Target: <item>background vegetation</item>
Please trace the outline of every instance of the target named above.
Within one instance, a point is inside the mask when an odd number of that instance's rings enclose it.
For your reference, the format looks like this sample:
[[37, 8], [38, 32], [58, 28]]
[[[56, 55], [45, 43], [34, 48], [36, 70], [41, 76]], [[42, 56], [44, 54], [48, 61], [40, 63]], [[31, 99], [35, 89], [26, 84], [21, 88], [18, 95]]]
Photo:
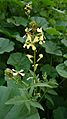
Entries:
[[[61, 119], [67, 119], [67, 10], [67, 0], [0, 0], [0, 119]], [[27, 108], [23, 105], [6, 105], [5, 103], [11, 98], [17, 95], [18, 95], [18, 88], [13, 81], [5, 78], [5, 74], [4, 72], [6, 68], [14, 69], [18, 71], [22, 69], [23, 69], [26, 74], [23, 78], [22, 80], [26, 80], [29, 77], [31, 77], [30, 70], [33, 71], [30, 61], [29, 61], [26, 56], [27, 53], [32, 53], [31, 47], [29, 50], [23, 48], [26, 38], [24, 37], [25, 35], [25, 28], [29, 26], [30, 22], [35, 21], [38, 27], [43, 29], [43, 32], [46, 39], [45, 40], [45, 44], [39, 45], [37, 47], [38, 51], [37, 54], [37, 58], [40, 53], [44, 54], [43, 55], [43, 57], [39, 62], [39, 64], [37, 69], [36, 74], [39, 74], [39, 77], [42, 81], [42, 75], [45, 75], [45, 78], [46, 76], [49, 82], [51, 78], [51, 83], [56, 80], [56, 82], [59, 84], [55, 91], [54, 93], [54, 89], [51, 93], [50, 89], [47, 97], [44, 96], [40, 102], [44, 109], [44, 111], [41, 110], [41, 106], [38, 110], [39, 106], [34, 106], [32, 107], [31, 108], [31, 112], [29, 113]], [[30, 16], [24, 12], [26, 12], [24, 8], [28, 4], [32, 4]], [[21, 89], [20, 88], [20, 92], [25, 93], [21, 91]], [[25, 106], [29, 107], [29, 104]], [[57, 95], [56, 96], [56, 91], [57, 93]], [[53, 85], [54, 87], [54, 82]]]

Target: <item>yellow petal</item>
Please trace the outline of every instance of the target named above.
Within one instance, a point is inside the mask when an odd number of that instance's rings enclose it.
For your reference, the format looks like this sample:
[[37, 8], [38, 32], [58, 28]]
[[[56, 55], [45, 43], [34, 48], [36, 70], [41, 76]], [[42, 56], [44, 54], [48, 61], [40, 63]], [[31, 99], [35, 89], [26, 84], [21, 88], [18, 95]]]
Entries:
[[27, 29], [26, 27], [25, 32], [28, 32], [28, 28]]
[[27, 47], [26, 46], [26, 44], [24, 44], [23, 48]]
[[31, 35], [29, 34], [27, 34], [27, 40], [25, 41], [30, 41], [31, 43], [32, 38], [31, 40]]
[[27, 49], [29, 49], [31, 45], [29, 45], [31, 44], [27, 45]]
[[42, 28], [37, 28], [37, 32], [42, 32]]
[[33, 56], [28, 54], [26, 56], [29, 58], [33, 58]]
[[33, 42], [35, 43], [39, 41], [38, 37], [36, 35]]
[[35, 69], [34, 69], [36, 72], [38, 64], [35, 64]]
[[31, 63], [32, 63], [34, 62], [30, 59], [34, 57], [33, 56], [28, 54], [25, 56], [27, 56]]
[[42, 58], [43, 58], [43, 54], [39, 54], [39, 57]]
[[36, 50], [36, 47], [33, 45], [31, 46], [33, 51]]
[[38, 43], [41, 45], [44, 43], [41, 41]]
[[38, 63], [42, 57], [43, 59], [43, 54], [39, 54], [39, 57], [37, 61]]
[[41, 35], [39, 39], [41, 41], [43, 41], [43, 35]]

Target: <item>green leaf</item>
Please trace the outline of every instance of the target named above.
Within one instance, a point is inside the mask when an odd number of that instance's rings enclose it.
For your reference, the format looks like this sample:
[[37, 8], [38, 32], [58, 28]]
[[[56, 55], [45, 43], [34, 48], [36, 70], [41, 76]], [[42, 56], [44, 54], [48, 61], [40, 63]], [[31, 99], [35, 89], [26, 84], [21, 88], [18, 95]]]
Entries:
[[51, 41], [46, 41], [46, 43], [42, 45], [45, 49], [47, 53], [52, 54], [54, 54], [58, 56], [62, 56], [62, 51], [61, 51], [59, 46], [55, 43]]
[[67, 60], [67, 53], [62, 56], [65, 57]]
[[58, 84], [56, 80], [52, 78], [51, 78], [48, 83], [51, 87], [52, 85], [52, 88], [57, 88], [58, 86]]
[[43, 110], [44, 110], [42, 106], [37, 102], [33, 100], [29, 99], [25, 98], [27, 97], [19, 96], [17, 96], [7, 101], [6, 104], [15, 104], [16, 105], [25, 104], [30, 112], [30, 108], [29, 110], [28, 105], [30, 107], [31, 106], [42, 109]]
[[37, 83], [32, 86], [35, 87], [45, 87], [52, 88], [51, 84], [50, 86], [47, 82], [43, 83]]
[[45, 18], [41, 17], [33, 16], [35, 17], [31, 17], [32, 20], [36, 22], [38, 26], [43, 28], [43, 29], [47, 28], [48, 24], [47, 20]]
[[38, 112], [37, 112], [36, 108], [31, 107], [31, 111], [29, 113], [28, 111], [26, 107], [27, 106], [21, 105], [13, 105], [15, 106], [11, 105], [8, 105], [4, 104], [8, 101], [7, 100], [14, 96], [18, 94], [16, 89], [8, 88], [9, 87], [0, 86], [0, 119], [40, 119]]
[[62, 26], [60, 27], [64, 26], [62, 27], [67, 27], [67, 22], [65, 21], [60, 20], [57, 22], [57, 26]]
[[17, 35], [19, 35], [19, 32], [15, 31], [15, 29], [9, 30], [11, 29], [5, 28], [0, 28], [0, 33], [4, 34], [10, 38], [16, 38]]
[[55, 68], [48, 64], [44, 65], [43, 65], [40, 70], [41, 70], [43, 75], [45, 74], [45, 71], [47, 75], [53, 78], [57, 77], [57, 73], [55, 69]]
[[30, 68], [30, 62], [26, 56], [24, 54], [20, 53], [12, 53], [9, 58], [7, 62], [7, 64], [13, 65], [16, 69], [17, 70], [21, 70], [22, 69], [26, 71], [28, 71]]
[[46, 94], [45, 97], [54, 107], [54, 103], [50, 95]]
[[12, 18], [8, 18], [7, 21], [8, 23], [12, 23], [17, 26], [23, 25], [21, 26], [27, 26], [28, 20], [22, 17], [14, 17]]
[[13, 50], [14, 50], [14, 44], [11, 40], [10, 42], [9, 39], [4, 38], [0, 38], [0, 54], [3, 54], [5, 52], [9, 52]]
[[63, 78], [67, 78], [67, 67], [62, 63], [63, 64], [58, 64], [60, 65], [56, 66], [56, 69], [60, 76], [65, 77]]
[[46, 32], [51, 35], [61, 35], [59, 34], [61, 33], [54, 28], [50, 27], [44, 30], [46, 31]]
[[53, 6], [55, 5], [54, 1], [48, 0], [42, 0], [44, 5], [47, 5], [50, 6], [48, 5]]
[[30, 101], [30, 105], [34, 107], [38, 108], [42, 110], [44, 110], [40, 103], [34, 101]]
[[46, 92], [52, 95], [57, 95], [57, 92], [51, 89]]
[[18, 35], [16, 35], [16, 40], [22, 43], [24, 43], [26, 39], [26, 37], [25, 36], [21, 37], [18, 33]]
[[26, 103], [27, 102], [28, 104], [30, 100], [27, 99], [26, 96], [14, 96], [16, 97], [12, 98], [5, 103], [8, 104], [13, 104], [18, 105]]
[[67, 60], [65, 61], [64, 62], [65, 66], [67, 66]]
[[62, 43], [67, 47], [67, 40], [65, 39], [61, 40]]

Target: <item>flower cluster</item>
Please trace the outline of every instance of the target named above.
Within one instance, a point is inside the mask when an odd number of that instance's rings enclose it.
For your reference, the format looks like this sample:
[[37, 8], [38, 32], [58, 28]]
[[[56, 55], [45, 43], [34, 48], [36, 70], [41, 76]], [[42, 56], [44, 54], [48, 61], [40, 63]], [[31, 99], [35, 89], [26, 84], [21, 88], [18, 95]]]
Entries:
[[26, 3], [25, 9], [24, 7], [25, 13], [27, 15], [27, 17], [30, 13], [32, 9], [32, 3], [30, 1], [27, 5]]
[[26, 46], [28, 50], [30, 47], [31, 47], [33, 51], [36, 50], [36, 44], [38, 43], [42, 45], [44, 42], [45, 44], [44, 37], [43, 33], [42, 28], [37, 28], [35, 32], [31, 32], [34, 30], [30, 28], [26, 28], [25, 30], [26, 34], [26, 40], [24, 46], [23, 45], [24, 49]]

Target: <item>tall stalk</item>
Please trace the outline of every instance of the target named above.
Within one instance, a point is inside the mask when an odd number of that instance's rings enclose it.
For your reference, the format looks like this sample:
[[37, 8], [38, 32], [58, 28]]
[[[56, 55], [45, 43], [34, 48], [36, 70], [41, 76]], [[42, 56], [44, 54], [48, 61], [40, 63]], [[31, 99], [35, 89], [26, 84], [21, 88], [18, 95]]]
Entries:
[[36, 69], [36, 50], [34, 50], [34, 75], [33, 80], [34, 78], [34, 84], [36, 81], [36, 77], [35, 73]]

